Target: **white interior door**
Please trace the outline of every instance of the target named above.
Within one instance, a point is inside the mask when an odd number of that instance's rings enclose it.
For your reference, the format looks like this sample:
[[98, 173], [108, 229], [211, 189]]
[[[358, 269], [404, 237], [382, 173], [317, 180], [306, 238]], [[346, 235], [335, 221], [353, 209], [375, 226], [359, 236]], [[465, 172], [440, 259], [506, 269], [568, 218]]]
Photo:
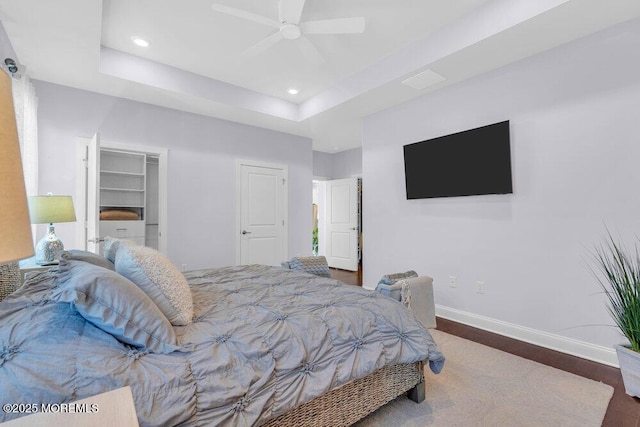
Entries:
[[86, 165], [87, 169], [86, 208], [86, 237], [87, 241], [86, 246], [87, 250], [98, 254], [100, 250], [99, 223], [99, 197], [100, 175], [100, 135], [96, 133], [87, 146], [87, 161]]
[[239, 249], [239, 264], [262, 264], [279, 266], [281, 262], [287, 258], [286, 230], [287, 192], [286, 169], [281, 167], [265, 165], [251, 164], [239, 162], [239, 215], [238, 245]]
[[349, 178], [338, 180], [326, 181], [325, 223], [326, 227], [326, 257], [330, 267], [353, 271], [357, 271], [359, 259], [358, 248], [359, 229], [358, 220], [358, 178]]

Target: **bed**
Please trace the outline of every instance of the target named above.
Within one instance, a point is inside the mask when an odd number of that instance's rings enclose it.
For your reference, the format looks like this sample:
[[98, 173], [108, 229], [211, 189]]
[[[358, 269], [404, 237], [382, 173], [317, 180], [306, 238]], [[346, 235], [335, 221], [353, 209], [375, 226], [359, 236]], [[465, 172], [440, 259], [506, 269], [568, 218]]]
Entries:
[[[423, 363], [438, 373], [445, 360], [427, 331], [400, 302], [371, 291], [297, 271], [259, 265], [225, 267], [184, 273], [192, 306], [192, 315], [184, 325], [169, 325], [152, 291], [136, 283], [139, 265], [130, 266], [128, 276], [138, 288], [121, 290], [121, 274], [85, 256], [67, 256], [58, 268], [32, 275], [21, 288], [0, 303], [0, 403], [65, 403], [130, 385], [141, 426], [199, 425], [249, 426], [254, 425], [349, 425], [408, 390], [419, 401], [424, 392]], [[24, 415], [0, 412], [2, 422]], [[116, 266], [126, 264], [120, 258], [121, 248], [114, 260]]]

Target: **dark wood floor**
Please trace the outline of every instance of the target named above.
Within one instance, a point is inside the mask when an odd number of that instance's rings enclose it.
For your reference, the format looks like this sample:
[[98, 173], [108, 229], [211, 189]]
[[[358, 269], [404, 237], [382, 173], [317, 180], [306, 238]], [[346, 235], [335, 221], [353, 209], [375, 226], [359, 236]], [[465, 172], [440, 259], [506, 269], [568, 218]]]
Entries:
[[331, 267], [330, 270], [331, 278], [335, 279], [347, 284], [362, 286], [362, 269], [360, 268], [355, 272], [344, 270], [336, 269]]
[[[608, 427], [640, 427], [640, 399], [631, 397], [625, 393], [622, 378], [619, 369], [597, 363], [516, 340], [441, 318], [437, 318], [437, 329], [442, 331], [528, 359], [610, 385], [614, 388], [614, 394], [609, 405], [602, 425]], [[331, 277], [346, 283], [362, 286], [362, 271], [353, 272], [331, 269]]]

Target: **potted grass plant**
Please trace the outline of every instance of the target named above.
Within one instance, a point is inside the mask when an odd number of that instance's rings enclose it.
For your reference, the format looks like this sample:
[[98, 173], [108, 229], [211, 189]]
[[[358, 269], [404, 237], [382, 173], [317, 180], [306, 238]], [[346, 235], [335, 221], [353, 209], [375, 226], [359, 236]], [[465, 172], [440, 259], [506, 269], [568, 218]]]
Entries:
[[630, 344], [616, 345], [616, 350], [625, 388], [626, 393], [632, 396], [640, 397], [640, 253], [637, 243], [632, 251], [626, 249], [614, 240], [609, 232], [607, 241], [596, 248], [593, 254], [598, 268], [596, 276], [608, 300], [608, 309], [616, 325], [627, 339]]

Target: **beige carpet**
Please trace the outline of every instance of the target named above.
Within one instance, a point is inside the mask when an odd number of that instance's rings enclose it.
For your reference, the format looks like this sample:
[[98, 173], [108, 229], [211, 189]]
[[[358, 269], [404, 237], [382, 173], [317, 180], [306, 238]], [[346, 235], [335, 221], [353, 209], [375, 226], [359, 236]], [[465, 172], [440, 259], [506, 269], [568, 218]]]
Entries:
[[613, 393], [612, 387], [451, 335], [436, 330], [431, 333], [447, 359], [442, 373], [436, 376], [426, 368], [426, 400], [418, 405], [403, 396], [391, 402], [357, 423], [357, 427], [488, 426], [600, 426]]

